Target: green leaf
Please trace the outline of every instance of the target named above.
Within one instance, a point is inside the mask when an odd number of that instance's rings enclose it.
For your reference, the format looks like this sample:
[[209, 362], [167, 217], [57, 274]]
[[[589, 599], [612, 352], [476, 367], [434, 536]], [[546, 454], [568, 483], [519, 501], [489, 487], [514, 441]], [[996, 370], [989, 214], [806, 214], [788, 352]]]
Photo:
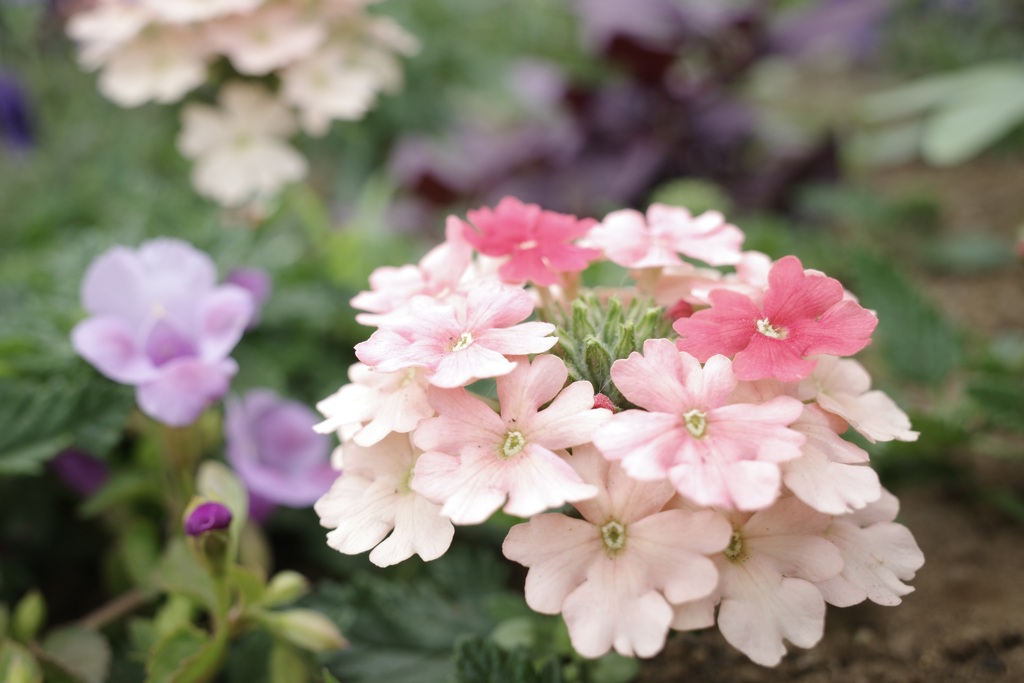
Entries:
[[111, 657], [111, 649], [105, 637], [96, 631], [75, 627], [67, 627], [50, 632], [42, 644], [42, 650], [46, 658], [58, 664], [65, 671], [84, 683], [103, 683], [107, 678], [110, 669]]
[[458, 644], [455, 654], [455, 683], [560, 683], [564, 680], [556, 661], [550, 660], [539, 670], [535, 667], [526, 651], [522, 649], [506, 651], [486, 639], [477, 637], [464, 639]]
[[123, 503], [145, 500], [160, 500], [162, 496], [162, 491], [158, 482], [150, 472], [129, 471], [115, 473], [102, 488], [84, 502], [79, 509], [84, 518], [93, 518], [114, 507]]
[[1015, 78], [1009, 78], [989, 84], [990, 88], [973, 96], [966, 93], [950, 106], [932, 116], [925, 124], [922, 141], [922, 155], [926, 162], [939, 166], [953, 166], [967, 161], [1004, 136], [1024, 121], [1024, 74], [1018, 71]]
[[150, 654], [147, 664], [147, 674], [146, 683], [202, 683], [213, 680], [219, 670], [227, 641], [226, 630], [212, 635], [191, 625], [185, 625], [166, 636], [158, 642]]
[[1019, 375], [1000, 373], [986, 373], [970, 384], [968, 390], [971, 397], [980, 408], [983, 418], [989, 425], [1024, 433], [1024, 379]]
[[39, 665], [25, 647], [11, 640], [0, 641], [0, 679], [5, 683], [43, 683], [43, 673]]
[[259, 604], [263, 602], [263, 597], [266, 590], [266, 582], [261, 573], [251, 569], [237, 565], [231, 565], [228, 570], [229, 581], [241, 597], [243, 607]]
[[216, 613], [218, 609], [218, 602], [213, 583], [209, 574], [199, 563], [188, 547], [184, 538], [177, 537], [170, 541], [158, 566], [156, 583], [168, 592], [180, 594], [193, 599], [212, 613]]
[[875, 332], [873, 345], [879, 345], [891, 372], [904, 378], [921, 383], [940, 384], [958, 365], [962, 357], [961, 342], [954, 328], [905, 278], [894, 264], [866, 252], [858, 252], [848, 261], [853, 277], [850, 287], [864, 307], [877, 310], [879, 322]]
[[46, 618], [46, 604], [41, 592], [37, 589], [33, 589], [24, 595], [14, 609], [11, 622], [11, 631], [15, 639], [27, 643], [35, 639]]

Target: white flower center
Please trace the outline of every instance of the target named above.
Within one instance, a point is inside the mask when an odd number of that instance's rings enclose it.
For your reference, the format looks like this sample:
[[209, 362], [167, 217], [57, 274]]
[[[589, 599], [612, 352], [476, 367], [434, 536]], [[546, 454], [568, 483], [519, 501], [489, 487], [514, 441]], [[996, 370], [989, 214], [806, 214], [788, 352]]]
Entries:
[[519, 454], [525, 447], [527, 443], [523, 434], [516, 430], [508, 432], [501, 447], [501, 453], [506, 459], [511, 458]]
[[607, 553], [611, 556], [618, 554], [624, 547], [626, 540], [626, 527], [618, 521], [612, 520], [601, 527], [601, 535], [603, 544]]
[[700, 439], [706, 435], [707, 425], [706, 413], [694, 408], [683, 415], [684, 424], [689, 433], [695, 438]]
[[463, 350], [471, 345], [474, 341], [472, 334], [468, 331], [462, 333], [460, 337], [450, 346], [450, 350], [454, 352]]
[[742, 536], [739, 531], [733, 531], [730, 543], [723, 553], [729, 561], [736, 563], [741, 562], [745, 557], [744, 553], [743, 540]]
[[765, 336], [774, 339], [786, 339], [788, 335], [787, 331], [784, 328], [773, 326], [767, 317], [756, 321], [757, 331]]

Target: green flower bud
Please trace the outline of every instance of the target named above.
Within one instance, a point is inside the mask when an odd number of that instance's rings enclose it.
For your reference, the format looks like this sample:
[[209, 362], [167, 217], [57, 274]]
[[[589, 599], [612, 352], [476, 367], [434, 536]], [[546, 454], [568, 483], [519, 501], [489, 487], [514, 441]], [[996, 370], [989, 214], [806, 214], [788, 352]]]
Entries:
[[305, 577], [294, 571], [286, 570], [278, 573], [273, 577], [267, 586], [261, 604], [268, 606], [277, 606], [291, 603], [309, 591], [309, 582]]
[[324, 652], [343, 648], [348, 644], [334, 623], [321, 613], [307, 609], [292, 609], [278, 612], [260, 612], [254, 615], [255, 619], [274, 635], [300, 648], [315, 652]]

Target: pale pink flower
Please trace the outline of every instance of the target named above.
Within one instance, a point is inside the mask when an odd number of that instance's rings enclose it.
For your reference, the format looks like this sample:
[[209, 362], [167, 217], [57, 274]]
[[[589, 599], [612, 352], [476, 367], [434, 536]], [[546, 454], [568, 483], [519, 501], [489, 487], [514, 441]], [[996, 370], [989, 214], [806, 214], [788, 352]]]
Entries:
[[391, 434], [368, 449], [351, 442], [343, 446], [345, 471], [314, 506], [322, 525], [333, 529], [327, 535], [328, 544], [344, 554], [357, 554], [373, 548], [369, 558], [375, 565], [383, 567], [393, 565], [416, 554], [426, 561], [435, 559], [446, 553], [454, 534], [452, 522], [440, 515], [440, 506], [429, 501], [410, 488], [416, 461], [420, 454], [406, 434]]
[[191, 103], [182, 110], [183, 127], [177, 141], [181, 153], [195, 161], [192, 180], [196, 190], [226, 206], [235, 206], [273, 195], [284, 185], [302, 178], [308, 169], [305, 158], [281, 139], [295, 132], [295, 121], [290, 111], [262, 85], [232, 81], [222, 87], [219, 96], [220, 108]]
[[317, 404], [317, 409], [327, 418], [314, 427], [317, 432], [324, 433], [337, 432], [342, 441], [353, 439], [359, 446], [370, 447], [392, 432], [408, 433], [413, 431], [422, 420], [435, 414], [427, 398], [427, 383], [422, 369], [412, 368], [391, 373], [378, 371], [357, 362], [348, 369], [350, 383], [343, 386], [335, 393]]
[[630, 475], [643, 480], [670, 479], [681, 494], [702, 505], [751, 510], [768, 506], [778, 496], [781, 479], [779, 463], [799, 457], [805, 436], [787, 427], [801, 416], [803, 405], [789, 396], [778, 396], [758, 405], [729, 401], [738, 382], [726, 357], [713, 355], [703, 368], [694, 357], [677, 350], [671, 340], [651, 338], [644, 343], [643, 355], [635, 353], [612, 364], [612, 381], [627, 400], [645, 410], [630, 409], [617, 414], [593, 436], [595, 445], [611, 460], [619, 460]]
[[542, 286], [550, 286], [556, 283], [561, 273], [582, 271], [601, 254], [598, 250], [578, 246], [572, 243], [587, 234], [596, 221], [544, 210], [536, 204], [525, 204], [513, 197], [504, 197], [493, 210], [486, 207], [467, 213], [473, 227], [465, 226], [464, 238], [481, 253], [493, 257], [508, 257], [498, 271], [503, 282], [519, 284], [529, 281]]
[[697, 268], [689, 264], [683, 264], [664, 268], [658, 277], [653, 290], [654, 301], [661, 306], [670, 307], [681, 301], [702, 307], [710, 305], [710, 293], [715, 290], [722, 289], [735, 292], [751, 298], [756, 304], [760, 305], [767, 282], [767, 278], [772, 262], [768, 256], [760, 252], [746, 251], [740, 255], [740, 259], [735, 265], [735, 272], [723, 274], [720, 270], [708, 268]]
[[162, 22], [186, 24], [203, 21], [230, 14], [248, 12], [262, 5], [266, 0], [138, 0], [139, 4], [147, 8]]
[[732, 539], [725, 551], [713, 558], [720, 575], [717, 589], [710, 598], [678, 605], [672, 627], [681, 630], [707, 628], [715, 622], [714, 605], [719, 602], [717, 624], [725, 639], [755, 662], [764, 666], [775, 666], [786, 652], [784, 640], [804, 649], [814, 646], [824, 634], [825, 601], [815, 584], [836, 577], [844, 566], [838, 549], [823, 537], [831, 518], [808, 507], [794, 497], [779, 499], [772, 507], [751, 514], [733, 513], [728, 516], [733, 528]]
[[506, 513], [525, 517], [571, 502], [593, 497], [598, 490], [584, 483], [564, 458], [564, 449], [588, 442], [593, 431], [611, 415], [607, 410], [594, 408], [594, 391], [589, 382], [577, 381], [562, 389], [569, 372], [557, 356], [537, 355], [532, 364], [525, 358], [518, 358], [515, 371], [496, 380], [501, 415], [484, 402], [463, 389], [430, 391], [430, 399], [439, 416], [422, 421], [415, 434], [415, 443], [425, 451], [417, 465], [413, 488], [432, 500], [443, 503], [442, 512], [457, 524], [480, 524], [502, 505]]
[[176, 102], [193, 89], [205, 82], [210, 52], [199, 36], [183, 28], [172, 26], [153, 26], [104, 56], [97, 58], [90, 66], [103, 66], [98, 81], [100, 93], [122, 107], [134, 107], [150, 101], [161, 103]]
[[237, 71], [249, 75], [263, 75], [311, 54], [327, 38], [327, 29], [324, 25], [303, 19], [298, 7], [284, 4], [270, 4], [247, 14], [235, 15], [210, 23], [205, 30], [211, 45], [228, 57]]
[[871, 442], [896, 440], [903, 441], [916, 441], [920, 433], [910, 430], [911, 424], [909, 418], [888, 395], [879, 390], [870, 390], [871, 380], [866, 370], [855, 360], [838, 358], [833, 356], [819, 356], [814, 359], [817, 364], [812, 374], [799, 385], [798, 396], [801, 400], [815, 400], [824, 409], [843, 418], [856, 430]]
[[722, 214], [716, 211], [708, 211], [694, 218], [686, 208], [655, 203], [649, 207], [646, 216], [635, 210], [627, 209], [611, 212], [590, 234], [590, 243], [601, 248], [611, 261], [628, 268], [657, 268], [682, 264], [681, 254], [703, 261], [711, 265], [725, 265], [737, 263], [740, 258], [743, 233], [736, 227], [726, 223]]
[[353, 307], [368, 312], [356, 315], [356, 320], [365, 325], [378, 325], [387, 318], [387, 314], [403, 311], [413, 297], [419, 295], [430, 296], [442, 300], [456, 292], [463, 293], [460, 285], [472, 262], [473, 248], [463, 237], [463, 222], [454, 216], [448, 216], [446, 223], [446, 240], [426, 254], [416, 266], [409, 264], [399, 267], [386, 266], [375, 269], [369, 277], [371, 290], [360, 292], [350, 302]]
[[714, 590], [718, 578], [713, 564], [705, 555], [722, 551], [729, 542], [731, 528], [721, 516], [711, 511], [662, 510], [675, 492], [666, 482], [639, 482], [627, 476], [618, 464], [605, 461], [591, 446], [575, 447], [572, 462], [585, 481], [595, 484], [600, 492], [595, 498], [575, 504], [584, 519], [577, 519], [556, 513], [539, 515], [511, 529], [502, 547], [505, 556], [530, 568], [526, 580], [526, 601], [532, 609], [545, 614], [563, 613], [574, 649], [585, 657], [599, 657], [613, 647], [620, 655], [650, 657], [662, 649], [673, 614], [670, 603], [697, 600]]
[[703, 361], [718, 353], [734, 357], [734, 370], [740, 379], [747, 380], [775, 377], [784, 381], [797, 381], [809, 376], [816, 363], [804, 357], [819, 354], [849, 355], [858, 352], [868, 344], [877, 321], [875, 315], [845, 297], [842, 286], [838, 281], [819, 274], [806, 273], [796, 256], [786, 256], [775, 263], [769, 274], [769, 283], [761, 308], [746, 296], [725, 290], [713, 290], [709, 297], [712, 307], [676, 321], [674, 328], [681, 336], [678, 347]]
[[412, 298], [406, 314], [383, 325], [366, 341], [355, 346], [356, 355], [363, 362], [384, 372], [393, 372], [411, 367], [421, 367], [429, 370], [429, 383], [442, 388], [460, 387], [479, 379], [509, 374], [516, 365], [504, 356], [539, 353], [549, 350], [558, 340], [550, 335], [555, 326], [541, 322], [520, 322], [533, 313], [533, 300], [526, 291], [486, 281], [469, 292], [465, 300], [455, 300], [443, 303], [424, 296]]
[[838, 436], [847, 428], [845, 421], [824, 411], [818, 405], [805, 406], [803, 414], [790, 428], [806, 436], [801, 457], [782, 464], [783, 482], [804, 503], [823, 513], [840, 515], [862, 508], [878, 499], [882, 491], [877, 474], [868, 464], [868, 454], [862, 449]]
[[817, 584], [826, 602], [841, 607], [851, 606], [867, 599], [881, 605], [892, 606], [901, 603], [901, 597], [915, 590], [902, 582], [913, 579], [915, 574], [924, 564], [924, 557], [909, 530], [902, 525], [893, 522], [898, 512], [899, 505], [896, 497], [884, 489], [881, 498], [876, 502], [857, 512], [834, 519], [826, 532], [826, 537], [840, 550], [845, 565], [839, 575]]

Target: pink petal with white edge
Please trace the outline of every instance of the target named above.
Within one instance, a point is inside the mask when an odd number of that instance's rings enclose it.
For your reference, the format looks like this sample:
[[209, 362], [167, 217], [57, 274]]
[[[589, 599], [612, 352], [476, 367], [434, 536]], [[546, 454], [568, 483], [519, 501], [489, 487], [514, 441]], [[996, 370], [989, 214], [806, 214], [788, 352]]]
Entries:
[[888, 395], [881, 391], [875, 390], [858, 395], [837, 393], [833, 394], [818, 394], [817, 401], [822, 408], [847, 420], [852, 427], [871, 442], [896, 440], [910, 442], [917, 441], [920, 432], [911, 430], [911, 423], [909, 418]]
[[599, 493], [594, 498], [574, 503], [576, 508], [587, 521], [599, 526], [614, 518], [624, 524], [644, 518], [661, 510], [674, 495], [674, 488], [665, 480], [649, 482], [639, 481], [629, 476], [618, 463], [608, 461], [595, 446], [588, 444], [574, 448], [570, 463], [585, 482], [597, 486]]
[[444, 390], [433, 388], [428, 393], [429, 402], [440, 413], [437, 417], [424, 420], [418, 427], [414, 435], [415, 445], [424, 450], [436, 450], [455, 455], [472, 444], [483, 443], [497, 448], [503, 440], [507, 430], [505, 423], [486, 403], [464, 389]]
[[630, 402], [649, 411], [667, 413], [674, 413], [687, 403], [690, 395], [686, 388], [688, 373], [700, 369], [693, 356], [685, 355], [692, 363], [687, 364], [673, 343], [666, 339], [650, 339], [644, 342], [643, 354], [632, 352], [628, 358], [616, 360], [611, 367], [611, 375], [616, 387]]
[[594, 394], [592, 386], [586, 381], [578, 381], [563, 389], [549, 406], [531, 418], [520, 421], [528, 432], [530, 440], [551, 450], [567, 448], [589, 442], [597, 429], [611, 419], [613, 413], [606, 409], [594, 409]]
[[702, 629], [714, 626], [715, 622], [715, 608], [719, 600], [717, 594], [709, 598], [673, 605], [674, 613], [673, 620], [671, 624], [671, 629], [683, 631]]
[[465, 386], [476, 380], [505, 375], [513, 371], [517, 364], [508, 361], [503, 354], [477, 343], [472, 343], [468, 347], [450, 352], [444, 356], [436, 366], [435, 372], [428, 377], [428, 383], [443, 388], [453, 388]]
[[546, 354], [535, 357], [532, 364], [526, 356], [516, 356], [509, 359], [517, 364], [516, 370], [497, 381], [497, 395], [503, 418], [515, 417], [519, 421], [535, 415], [539, 407], [554, 398], [561, 390], [568, 376], [568, 371], [563, 361], [555, 356]]
[[700, 505], [720, 507], [725, 509], [758, 510], [771, 505], [779, 495], [781, 480], [778, 464], [749, 460], [730, 462], [710, 460], [683, 463], [670, 468], [669, 478], [679, 493]]
[[392, 482], [377, 481], [355, 474], [345, 473], [339, 477], [329, 491], [320, 498], [314, 506], [322, 525], [334, 529], [327, 534], [328, 545], [338, 551], [347, 554], [358, 554], [369, 550], [381, 542], [394, 527], [394, 500], [396, 496]]
[[650, 481], [663, 479], [668, 471], [676, 462], [681, 443], [690, 437], [681, 426], [681, 418], [677, 415], [662, 413], [653, 413], [640, 410], [628, 410], [617, 414], [593, 434], [593, 443], [608, 460], [619, 460], [630, 475], [638, 479]]
[[548, 509], [558, 507], [565, 503], [584, 500], [594, 497], [599, 492], [596, 487], [582, 482], [575, 470], [562, 458], [539, 445], [529, 444], [522, 455], [518, 456], [513, 467], [507, 468], [509, 499], [504, 509], [507, 514], [528, 517]]
[[550, 513], [535, 516], [529, 522], [511, 527], [503, 545], [503, 553], [507, 558], [530, 568], [526, 578], [525, 591], [526, 600], [531, 609], [544, 614], [558, 614], [567, 596], [585, 580], [589, 566], [604, 552], [600, 540], [600, 532], [591, 523], [559, 514]]
[[552, 348], [558, 341], [557, 337], [550, 336], [555, 330], [554, 326], [549, 323], [532, 321], [523, 323], [507, 328], [493, 328], [485, 330], [479, 333], [477, 338], [480, 343], [500, 353], [511, 356], [542, 353]]

